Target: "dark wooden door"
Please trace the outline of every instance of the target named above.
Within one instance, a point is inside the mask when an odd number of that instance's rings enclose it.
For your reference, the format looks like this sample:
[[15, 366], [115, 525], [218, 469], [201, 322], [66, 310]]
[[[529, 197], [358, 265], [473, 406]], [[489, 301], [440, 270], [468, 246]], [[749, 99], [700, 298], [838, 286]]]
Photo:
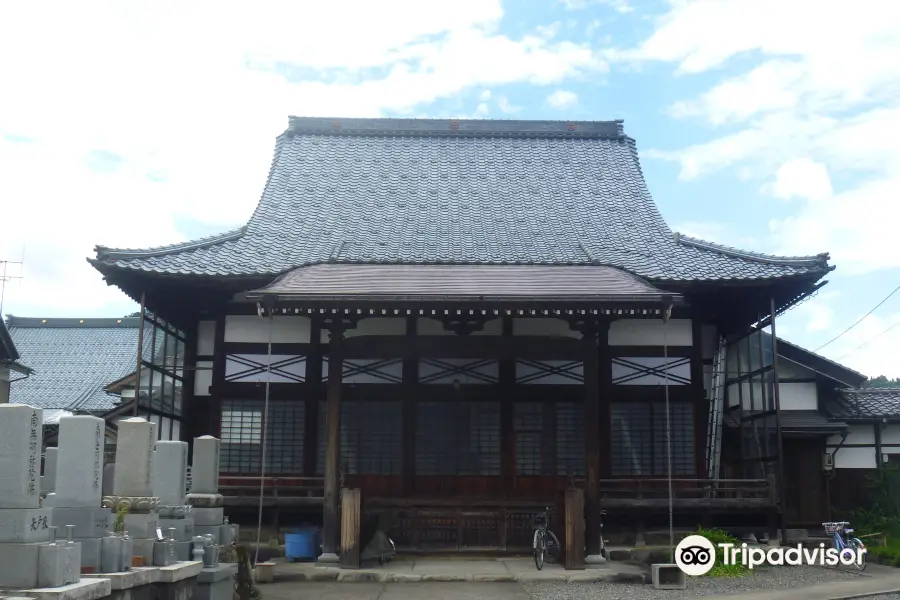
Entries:
[[825, 477], [822, 467], [822, 455], [825, 449], [823, 438], [788, 438], [783, 441], [785, 489], [784, 500], [786, 522], [788, 526], [805, 526], [818, 525], [828, 518]]

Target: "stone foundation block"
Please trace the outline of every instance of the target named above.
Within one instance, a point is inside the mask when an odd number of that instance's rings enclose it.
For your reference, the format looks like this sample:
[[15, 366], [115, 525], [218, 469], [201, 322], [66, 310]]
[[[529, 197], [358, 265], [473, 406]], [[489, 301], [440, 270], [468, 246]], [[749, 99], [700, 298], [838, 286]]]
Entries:
[[655, 589], [668, 590], [686, 589], [686, 577], [684, 572], [675, 564], [653, 564], [651, 567], [651, 580]]
[[0, 543], [0, 581], [3, 587], [9, 589], [24, 589], [38, 587], [39, 552], [41, 547], [47, 545], [38, 543], [22, 544], [14, 544]]
[[74, 535], [75, 538], [94, 538], [105, 537], [114, 524], [114, 517], [109, 508], [95, 507], [82, 507], [76, 508], [54, 507], [52, 511], [52, 524], [57, 526], [58, 535], [65, 534], [67, 525], [75, 525]]
[[49, 541], [49, 526], [52, 525], [51, 518], [51, 510], [45, 509], [0, 509], [0, 543], [33, 543]]
[[168, 537], [170, 528], [174, 528], [176, 541], [182, 542], [191, 540], [193, 536], [194, 524], [193, 518], [181, 518], [179, 519], [159, 518], [159, 526], [162, 530], [164, 536]]
[[103, 538], [91, 537], [93, 538], [75, 538], [75, 542], [81, 543], [81, 561], [80, 566], [82, 571], [86, 571], [96, 573], [102, 572], [102, 544]]
[[196, 507], [192, 510], [194, 525], [197, 526], [207, 526], [222, 525], [224, 521], [224, 507], [212, 508], [200, 508]]
[[151, 538], [155, 539], [157, 535], [156, 531], [159, 526], [159, 518], [157, 513], [139, 513], [137, 514], [126, 514], [124, 521], [124, 530], [128, 532], [129, 536], [136, 539], [147, 538]]
[[43, 545], [39, 547], [37, 583], [38, 588], [54, 588], [77, 583], [79, 582], [82, 547], [79, 542]]

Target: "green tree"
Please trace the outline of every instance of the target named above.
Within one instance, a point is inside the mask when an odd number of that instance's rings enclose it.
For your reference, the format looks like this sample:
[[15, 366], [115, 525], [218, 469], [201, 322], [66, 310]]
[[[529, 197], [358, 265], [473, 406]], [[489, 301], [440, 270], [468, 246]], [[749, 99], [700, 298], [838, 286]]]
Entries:
[[867, 380], [863, 385], [863, 388], [900, 388], [900, 378], [890, 379], [883, 375]]

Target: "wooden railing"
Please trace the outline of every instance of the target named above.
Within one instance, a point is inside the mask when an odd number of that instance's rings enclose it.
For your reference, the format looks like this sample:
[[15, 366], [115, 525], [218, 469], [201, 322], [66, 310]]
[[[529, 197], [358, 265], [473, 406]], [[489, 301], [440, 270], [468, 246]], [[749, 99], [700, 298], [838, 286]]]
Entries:
[[226, 505], [235, 506], [258, 504], [262, 483], [263, 506], [292, 506], [308, 504], [320, 504], [324, 495], [324, 479], [320, 477], [274, 476], [262, 478], [258, 476], [226, 476], [219, 477], [219, 489], [221, 494], [225, 496]]
[[[672, 479], [672, 490], [673, 506], [680, 508], [735, 508], [766, 507], [778, 505], [774, 479], [685, 479]], [[660, 478], [648, 479], [637, 478], [633, 479], [604, 479], [599, 482], [601, 504], [605, 507], [628, 508], [657, 508], [668, 505], [669, 491], [669, 480]], [[584, 487], [584, 479], [579, 479], [574, 482], [577, 487]]]

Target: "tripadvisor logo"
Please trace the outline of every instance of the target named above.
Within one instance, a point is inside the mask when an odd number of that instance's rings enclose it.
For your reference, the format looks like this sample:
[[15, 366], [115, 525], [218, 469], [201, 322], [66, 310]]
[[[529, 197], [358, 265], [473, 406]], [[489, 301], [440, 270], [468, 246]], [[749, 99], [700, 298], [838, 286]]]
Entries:
[[[833, 548], [825, 548], [824, 544], [820, 544], [818, 548], [804, 548], [800, 545], [788, 548], [781, 547], [765, 548], [750, 547], [745, 543], [738, 546], [731, 543], [717, 544], [722, 551], [724, 565], [741, 565], [750, 569], [765, 564], [777, 566], [789, 565], [793, 566], [808, 565], [829, 566], [861, 564], [864, 559], [865, 549], [856, 550], [848, 548], [839, 551]], [[716, 561], [716, 546], [706, 538], [700, 535], [691, 535], [683, 539], [675, 549], [675, 563], [687, 576], [703, 576], [712, 569]]]

